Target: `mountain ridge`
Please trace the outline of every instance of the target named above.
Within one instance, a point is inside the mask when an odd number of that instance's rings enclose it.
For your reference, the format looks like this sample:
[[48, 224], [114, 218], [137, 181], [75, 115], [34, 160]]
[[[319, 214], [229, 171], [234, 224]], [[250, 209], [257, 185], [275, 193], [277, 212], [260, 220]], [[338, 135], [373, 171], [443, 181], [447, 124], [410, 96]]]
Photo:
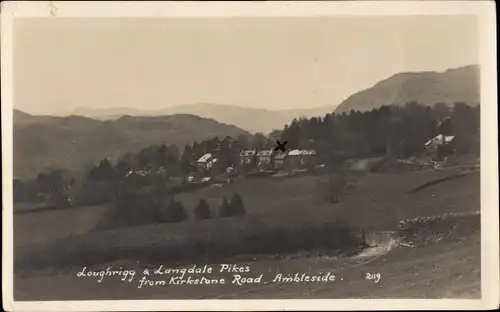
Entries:
[[376, 83], [371, 87], [357, 92], [348, 97], [337, 106], [334, 113], [346, 113], [352, 110], [365, 111], [379, 108], [384, 105], [393, 105], [402, 106], [409, 102], [417, 102], [429, 105], [433, 105], [440, 102], [450, 105], [456, 102], [464, 102], [474, 106], [479, 104], [480, 98], [480, 94], [479, 65], [468, 65], [455, 68], [451, 68], [441, 72], [434, 71], [406, 72], [397, 73]]
[[116, 120], [100, 120], [79, 116], [72, 115], [64, 117], [56, 116], [41, 116], [31, 115], [18, 110], [14, 110], [14, 142], [13, 146], [14, 160], [14, 176], [20, 178], [32, 178], [47, 167], [58, 167], [80, 172], [84, 171], [101, 159], [108, 157], [115, 160], [130, 152], [135, 152], [154, 144], [160, 144], [177, 145], [181, 153], [185, 144], [195, 141], [200, 141], [217, 136], [221, 138], [228, 136], [237, 137], [241, 135], [249, 135], [249, 133], [235, 126], [223, 124], [214, 120], [188, 114], [148, 117], [125, 116]]
[[162, 109], [150, 110], [139, 110], [132, 108], [122, 107], [99, 109], [76, 108], [73, 112], [90, 118], [99, 119], [116, 119], [123, 115], [145, 116], [170, 115], [187, 113], [206, 118], [210, 118], [222, 123], [233, 124], [243, 129], [252, 133], [263, 133], [267, 134], [273, 130], [283, 128], [286, 124], [290, 124], [293, 119], [303, 117], [308, 118], [317, 116], [321, 116], [334, 111], [335, 106], [322, 106], [310, 108], [298, 109], [270, 110], [259, 108], [250, 108], [238, 105], [207, 103], [196, 103], [192, 104], [176, 105]]

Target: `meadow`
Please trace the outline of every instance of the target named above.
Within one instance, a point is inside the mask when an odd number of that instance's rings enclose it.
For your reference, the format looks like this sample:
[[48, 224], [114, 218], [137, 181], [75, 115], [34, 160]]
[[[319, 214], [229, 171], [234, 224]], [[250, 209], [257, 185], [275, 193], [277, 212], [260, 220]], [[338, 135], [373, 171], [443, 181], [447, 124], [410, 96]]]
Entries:
[[[199, 199], [205, 198], [214, 211], [218, 207], [223, 196], [229, 197], [236, 190], [243, 199], [247, 213], [244, 217], [218, 218], [196, 221], [191, 218], [184, 222], [121, 228], [105, 230], [93, 230], [111, 207], [107, 205], [38, 213], [15, 215], [15, 229], [26, 234], [16, 237], [16, 271], [23, 272], [51, 267], [68, 268], [80, 265], [95, 265], [120, 260], [132, 260], [144, 263], [173, 263], [213, 261], [238, 255], [271, 255], [318, 249], [342, 250], [345, 254], [359, 251], [361, 230], [370, 231], [393, 230], [400, 220], [429, 215], [437, 215], [449, 212], [479, 211], [479, 172], [472, 172], [461, 177], [433, 184], [411, 193], [416, 188], [429, 182], [461, 174], [462, 169], [443, 169], [394, 174], [362, 173], [347, 174], [347, 187], [339, 203], [332, 204], [321, 199], [321, 184], [328, 180], [326, 176], [304, 176], [288, 178], [263, 178], [242, 180], [216, 188], [209, 187], [175, 196], [191, 214]], [[32, 231], [21, 230], [28, 228]]]

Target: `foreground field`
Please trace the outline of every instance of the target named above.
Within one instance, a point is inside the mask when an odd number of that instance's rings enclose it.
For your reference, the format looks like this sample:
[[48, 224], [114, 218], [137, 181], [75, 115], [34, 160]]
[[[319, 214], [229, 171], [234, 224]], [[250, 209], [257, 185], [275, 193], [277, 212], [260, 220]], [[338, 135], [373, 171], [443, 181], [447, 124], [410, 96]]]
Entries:
[[[354, 257], [343, 259], [328, 257], [300, 257], [275, 260], [260, 260], [238, 263], [243, 266], [249, 265], [252, 272], [244, 276], [264, 274], [263, 284], [239, 286], [231, 283], [232, 278], [230, 274], [223, 275], [229, 283], [225, 285], [170, 285], [139, 288], [137, 283], [122, 282], [116, 277], [106, 277], [100, 284], [95, 277], [78, 278], [73, 274], [24, 278], [17, 279], [15, 286], [15, 300], [85, 300], [106, 299], [110, 300], [127, 299], [201, 299], [205, 298], [232, 299], [248, 299], [347, 298], [480, 298], [480, 244], [479, 233], [477, 232], [466, 238], [413, 248], [397, 247], [389, 251], [383, 248]], [[304, 272], [310, 275], [329, 272], [335, 276], [336, 281], [325, 283], [273, 283], [272, 280], [280, 273], [284, 275]], [[381, 275], [378, 282], [366, 279], [367, 273]], [[137, 267], [137, 264], [119, 263], [126, 268]], [[52, 287], [44, 287], [48, 283]]]

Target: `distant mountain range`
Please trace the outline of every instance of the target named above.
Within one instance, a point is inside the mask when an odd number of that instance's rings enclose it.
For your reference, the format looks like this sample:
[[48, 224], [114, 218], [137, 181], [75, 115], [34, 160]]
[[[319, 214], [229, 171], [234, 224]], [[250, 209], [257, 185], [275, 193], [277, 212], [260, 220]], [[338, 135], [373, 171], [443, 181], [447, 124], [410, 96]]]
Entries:
[[431, 105], [441, 102], [449, 104], [456, 102], [464, 102], [472, 106], [479, 104], [480, 91], [479, 66], [475, 65], [469, 65], [441, 72], [416, 72], [398, 73], [380, 82], [369, 88], [353, 94], [337, 106], [333, 105], [305, 109], [272, 110], [249, 108], [232, 105], [206, 103], [196, 104], [180, 105], [158, 110], [144, 110], [133, 108], [121, 107], [97, 109], [87, 108], [78, 108], [74, 110], [73, 114], [101, 120], [116, 119], [124, 115], [141, 116], [153, 116], [183, 114], [191, 114], [206, 118], [211, 118], [219, 122], [234, 125], [253, 133], [259, 132], [267, 134], [275, 129], [281, 129], [295, 118], [321, 116], [334, 112], [340, 113], [352, 110], [366, 111], [386, 105], [403, 105], [412, 101]]
[[248, 135], [249, 133], [235, 126], [223, 124], [214, 120], [186, 114], [154, 117], [139, 117], [123, 116], [116, 120], [108, 120], [104, 121], [78, 116], [59, 117], [47, 116], [34, 116], [14, 109], [14, 176], [22, 178], [35, 176], [45, 168], [51, 166], [61, 167], [76, 171], [84, 170], [105, 157], [118, 158], [129, 152], [133, 152], [154, 144], [176, 144], [181, 152], [187, 142], [200, 141], [217, 136], [221, 138], [228, 136], [236, 137], [240, 135]]
[[372, 87], [354, 94], [345, 100], [335, 109], [335, 113], [341, 113], [353, 110], [366, 111], [386, 105], [396, 105], [401, 106], [412, 101], [429, 105], [433, 105], [439, 102], [449, 104], [456, 102], [464, 102], [471, 106], [479, 105], [480, 101], [480, 73], [479, 66], [475, 65], [471, 65], [447, 70], [444, 72], [413, 72], [401, 73], [394, 75], [387, 79], [379, 82]]
[[158, 110], [143, 110], [132, 108], [123, 107], [96, 109], [88, 108], [78, 108], [73, 111], [73, 115], [78, 115], [96, 119], [116, 119], [123, 115], [142, 116], [152, 116], [182, 114], [191, 114], [206, 118], [211, 118], [222, 123], [232, 124], [253, 133], [259, 132], [266, 134], [276, 129], [281, 129], [295, 118], [303, 117], [308, 118], [316, 116], [323, 116], [334, 111], [335, 106], [325, 106], [306, 109], [268, 110], [263, 109], [249, 108], [233, 105], [205, 103], [197, 104], [180, 105]]
[[253, 132], [268, 133], [275, 129], [281, 129], [295, 118], [321, 116], [334, 112], [340, 113], [352, 110], [366, 111], [386, 105], [403, 105], [412, 101], [427, 104], [463, 102], [469, 105], [479, 105], [480, 99], [479, 66], [471, 65], [440, 72], [413, 72], [397, 74], [349, 97], [336, 107], [326, 106], [308, 109], [295, 109], [276, 111], [241, 107], [232, 105], [206, 104], [181, 105], [153, 111], [121, 107], [101, 109], [77, 108], [72, 116], [62, 117], [29, 115], [20, 111], [14, 110], [14, 176], [29, 176], [37, 173], [47, 166], [82, 169], [105, 157], [118, 157], [127, 152], [133, 152], [150, 145], [165, 142], [178, 145], [181, 149], [186, 142], [199, 141], [216, 136], [223, 137], [227, 135], [235, 137]]

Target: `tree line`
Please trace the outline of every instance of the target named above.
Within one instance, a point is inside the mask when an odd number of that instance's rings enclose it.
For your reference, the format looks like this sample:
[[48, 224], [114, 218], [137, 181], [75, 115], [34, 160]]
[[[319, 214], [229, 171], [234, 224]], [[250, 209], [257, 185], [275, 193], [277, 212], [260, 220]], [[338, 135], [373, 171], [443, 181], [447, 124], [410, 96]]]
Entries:
[[422, 154], [426, 142], [438, 134], [455, 135], [457, 142], [457, 153], [479, 153], [479, 146], [474, 144], [474, 139], [478, 138], [480, 111], [479, 106], [473, 107], [469, 106], [464, 103], [456, 103], [451, 107], [443, 103], [438, 103], [432, 106], [428, 106], [414, 102], [411, 102], [402, 107], [396, 106], [386, 106], [366, 112], [352, 111], [348, 114], [328, 114], [323, 117], [315, 117], [307, 119], [295, 119], [279, 133], [282, 139], [288, 141], [288, 148], [314, 148], [318, 150], [319, 154], [332, 156], [334, 154], [350, 157], [368, 157], [386, 153], [389, 146], [394, 154], [399, 157], [417, 156]]
[[[167, 194], [158, 192], [144, 193], [129, 190], [123, 193], [115, 199], [112, 209], [108, 210], [103, 218], [99, 227], [100, 229], [163, 223], [176, 223], [188, 220], [190, 215], [182, 202]], [[201, 198], [193, 209], [192, 214], [195, 220], [200, 221], [217, 217], [221, 218], [242, 216], [246, 214], [246, 210], [242, 199], [238, 193], [234, 192], [230, 200], [224, 196], [217, 211], [212, 209], [206, 199]]]
[[175, 145], [162, 144], [149, 146], [136, 153], [127, 153], [114, 164], [110, 159], [105, 158], [88, 170], [82, 178], [76, 180], [68, 170], [60, 169], [53, 169], [41, 172], [34, 181], [14, 180], [14, 200], [19, 201], [44, 200], [36, 197], [41, 194], [57, 203], [67, 202], [67, 198], [62, 194], [73, 193], [76, 203], [91, 204], [112, 200], [127, 175], [134, 171], [155, 172], [154, 176], [136, 177], [138, 184], [162, 184], [166, 178], [177, 177], [186, 183], [186, 177], [197, 170], [196, 161], [206, 153], [217, 153], [218, 161], [213, 169], [213, 174], [221, 174], [229, 167], [239, 167], [239, 152], [243, 149], [266, 149], [273, 148], [277, 139], [287, 142], [287, 149], [298, 148], [316, 149], [318, 154], [327, 165], [349, 158], [364, 157], [374, 157], [386, 154], [389, 148], [396, 157], [418, 156], [422, 154], [425, 142], [440, 133], [455, 136], [456, 153], [479, 155], [479, 146], [480, 110], [479, 106], [472, 107], [462, 103], [456, 103], [451, 107], [441, 102], [431, 106], [411, 102], [402, 107], [396, 106], [385, 106], [365, 112], [354, 111], [340, 114], [331, 113], [321, 117], [295, 119], [283, 129], [274, 131], [268, 136], [257, 134], [249, 136], [214, 138], [185, 145], [182, 151]]

